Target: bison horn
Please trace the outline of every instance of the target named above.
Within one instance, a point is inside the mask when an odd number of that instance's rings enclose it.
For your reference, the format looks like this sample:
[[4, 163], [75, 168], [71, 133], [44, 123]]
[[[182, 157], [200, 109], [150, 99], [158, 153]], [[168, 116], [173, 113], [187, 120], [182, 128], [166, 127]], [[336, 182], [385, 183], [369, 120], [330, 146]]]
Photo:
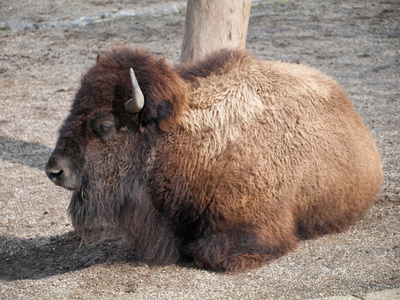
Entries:
[[125, 107], [127, 111], [131, 113], [136, 113], [143, 109], [144, 103], [144, 97], [142, 92], [137, 81], [135, 74], [132, 68], [131, 67], [130, 71], [133, 93], [132, 98], [125, 103]]

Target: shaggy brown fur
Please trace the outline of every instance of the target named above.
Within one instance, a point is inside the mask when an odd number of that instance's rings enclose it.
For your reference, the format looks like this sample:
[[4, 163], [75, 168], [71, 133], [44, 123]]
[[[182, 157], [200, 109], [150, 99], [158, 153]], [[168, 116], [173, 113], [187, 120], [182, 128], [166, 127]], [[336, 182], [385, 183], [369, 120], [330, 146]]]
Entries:
[[[59, 140], [45, 170], [52, 181], [74, 191], [69, 210], [76, 231], [87, 240], [95, 242], [105, 237], [119, 235], [142, 254], [145, 262], [156, 265], [174, 263], [183, 257], [192, 258], [199, 267], [226, 272], [239, 272], [283, 255], [295, 247], [299, 239], [343, 231], [360, 218], [375, 201], [383, 179], [381, 162], [374, 140], [340, 86], [329, 77], [309, 67], [278, 62], [261, 62], [244, 52], [223, 50], [197, 63], [171, 68], [164, 59], [158, 60], [146, 52], [121, 48], [102, 54], [84, 77], [68, 117], [60, 131]], [[129, 69], [133, 67], [145, 98], [145, 106], [141, 112], [133, 115], [125, 111], [124, 104], [131, 96]]]

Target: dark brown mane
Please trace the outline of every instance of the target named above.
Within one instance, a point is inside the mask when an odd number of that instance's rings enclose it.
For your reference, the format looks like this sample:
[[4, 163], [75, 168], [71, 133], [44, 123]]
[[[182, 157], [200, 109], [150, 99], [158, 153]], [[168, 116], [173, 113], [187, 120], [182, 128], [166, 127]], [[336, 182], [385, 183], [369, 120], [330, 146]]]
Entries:
[[199, 78], [203, 78], [207, 77], [212, 73], [217, 74], [215, 75], [223, 74], [226, 66], [228, 62], [232, 60], [237, 61], [244, 57], [248, 56], [248, 53], [244, 51], [223, 49], [223, 50], [213, 53], [198, 61], [193, 62], [186, 64], [182, 64], [175, 67], [175, 69], [180, 76], [186, 80], [191, 82], [195, 82]]

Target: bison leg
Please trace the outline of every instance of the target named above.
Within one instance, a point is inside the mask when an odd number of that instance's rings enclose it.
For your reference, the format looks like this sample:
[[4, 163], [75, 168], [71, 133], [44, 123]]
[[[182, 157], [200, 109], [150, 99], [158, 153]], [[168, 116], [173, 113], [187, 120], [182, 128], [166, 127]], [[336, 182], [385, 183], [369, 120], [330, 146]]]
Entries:
[[219, 272], [234, 273], [238, 273], [246, 269], [258, 267], [265, 262], [279, 257], [296, 247], [297, 241], [293, 235], [292, 239], [286, 240], [275, 245], [269, 243], [257, 233], [251, 231], [247, 232], [243, 230], [233, 230], [228, 232], [213, 234], [200, 239], [192, 243], [188, 248], [190, 254], [192, 255], [197, 266]]
[[128, 244], [132, 245], [141, 255], [144, 262], [150, 265], [166, 265], [175, 263], [179, 261], [181, 255], [180, 250], [180, 239], [176, 237], [168, 222], [159, 214], [151, 203], [151, 201], [146, 199], [143, 193], [142, 199], [139, 203], [135, 203], [130, 207], [124, 210], [125, 213], [120, 226], [125, 227], [126, 236]]

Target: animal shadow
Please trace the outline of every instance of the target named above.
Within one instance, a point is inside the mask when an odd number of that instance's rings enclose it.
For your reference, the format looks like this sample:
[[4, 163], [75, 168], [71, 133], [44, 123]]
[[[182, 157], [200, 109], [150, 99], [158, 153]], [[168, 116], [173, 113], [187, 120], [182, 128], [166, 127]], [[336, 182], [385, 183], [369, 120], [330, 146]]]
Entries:
[[81, 239], [72, 232], [66, 234], [58, 236], [40, 238], [24, 239], [12, 237], [0, 236], [0, 280], [11, 281], [25, 279], [39, 279], [75, 271], [99, 264], [119, 262], [121, 261], [133, 263], [140, 261], [135, 253], [127, 250], [116, 242], [111, 241], [107, 241], [99, 245], [86, 245], [81, 243]]
[[44, 165], [46, 164], [47, 160], [52, 152], [53, 150], [39, 143], [34, 143], [8, 137], [4, 136], [0, 136], [0, 159], [9, 162], [31, 167], [36, 168], [40, 170], [44, 170]]

